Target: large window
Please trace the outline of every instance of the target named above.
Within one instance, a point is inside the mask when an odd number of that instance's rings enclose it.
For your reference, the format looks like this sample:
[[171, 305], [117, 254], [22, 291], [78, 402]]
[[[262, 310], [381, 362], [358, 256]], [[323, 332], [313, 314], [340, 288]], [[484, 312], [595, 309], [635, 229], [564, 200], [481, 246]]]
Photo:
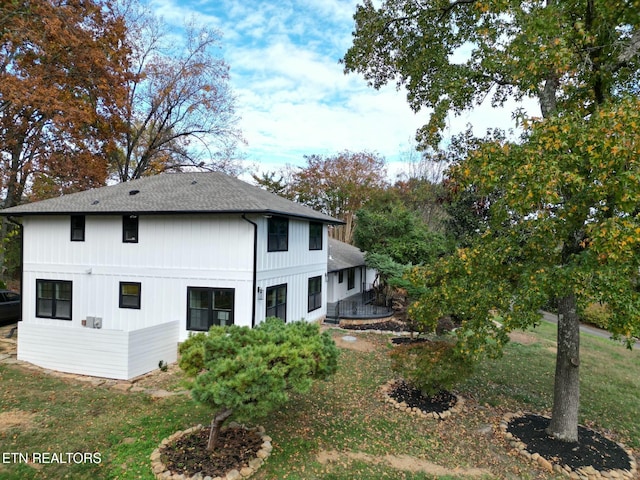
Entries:
[[322, 304], [322, 279], [321, 275], [316, 277], [309, 278], [308, 283], [308, 312], [321, 308]]
[[119, 308], [141, 309], [141, 284], [136, 282], [120, 282], [119, 287]]
[[36, 317], [71, 320], [72, 304], [72, 281], [46, 280], [42, 280], [38, 279], [36, 282]]
[[234, 324], [234, 289], [222, 289], [198, 287], [188, 287], [187, 292], [187, 330], [204, 331], [208, 331], [212, 325], [224, 326]]
[[72, 215], [70, 224], [71, 226], [71, 233], [70, 237], [71, 241], [85, 242], [85, 216], [81, 215]]
[[310, 222], [309, 227], [309, 250], [322, 250], [323, 246], [322, 244], [323, 234], [323, 223]]
[[279, 217], [273, 217], [268, 219], [268, 252], [284, 251], [288, 251], [288, 230], [289, 222], [287, 218]]
[[287, 284], [283, 284], [267, 288], [266, 293], [266, 317], [276, 317], [286, 321], [287, 293]]
[[138, 243], [138, 216], [134, 215], [124, 215], [123, 218], [123, 243]]

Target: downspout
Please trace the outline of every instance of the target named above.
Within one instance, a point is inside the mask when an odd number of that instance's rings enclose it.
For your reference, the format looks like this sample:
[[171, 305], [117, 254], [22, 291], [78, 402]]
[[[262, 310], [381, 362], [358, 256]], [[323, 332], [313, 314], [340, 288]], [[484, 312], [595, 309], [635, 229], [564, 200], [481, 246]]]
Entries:
[[6, 220], [17, 226], [19, 230], [20, 234], [20, 319], [22, 320], [23, 295], [24, 283], [23, 284], [24, 276], [24, 232], [22, 223], [18, 222], [9, 215]]
[[257, 284], [257, 255], [258, 225], [253, 221], [248, 219], [243, 212], [242, 218], [249, 223], [253, 225], [254, 229], [253, 250], [253, 267], [252, 278], [253, 282], [252, 293], [252, 317], [251, 324], [252, 328], [255, 327], [256, 317], [256, 306]]

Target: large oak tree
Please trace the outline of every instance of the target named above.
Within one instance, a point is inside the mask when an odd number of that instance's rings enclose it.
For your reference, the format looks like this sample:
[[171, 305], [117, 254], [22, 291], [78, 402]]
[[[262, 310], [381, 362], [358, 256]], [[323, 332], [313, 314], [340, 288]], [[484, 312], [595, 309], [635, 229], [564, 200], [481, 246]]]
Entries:
[[[467, 188], [490, 194], [512, 188], [512, 195], [499, 196], [492, 209], [492, 225], [475, 245], [461, 250], [430, 277], [431, 287], [443, 288], [441, 299], [458, 293], [459, 308], [471, 321], [472, 338], [499, 345], [510, 327], [532, 325], [542, 298], [552, 294], [559, 298], [558, 350], [553, 414], [549, 432], [561, 440], [577, 441], [579, 393], [579, 333], [578, 308], [583, 300], [604, 300], [617, 310], [613, 331], [631, 339], [638, 329], [635, 270], [637, 251], [628, 249], [630, 232], [635, 231], [638, 212], [629, 206], [639, 201], [637, 170], [637, 132], [633, 129], [635, 101], [621, 100], [625, 95], [638, 95], [640, 57], [640, 1], [613, 0], [530, 1], [500, 0], [433, 0], [429, 1], [387, 0], [378, 9], [368, 0], [356, 8], [354, 42], [344, 58], [346, 71], [360, 71], [375, 88], [393, 80], [407, 89], [409, 104], [416, 110], [428, 107], [432, 112], [430, 121], [417, 134], [422, 146], [439, 144], [447, 114], [460, 112], [490, 98], [493, 105], [504, 105], [508, 98], [537, 97], [544, 121], [528, 126], [520, 147], [489, 138], [453, 174]], [[505, 316], [507, 328], [497, 332], [485, 312], [495, 307]], [[630, 252], [631, 269], [621, 268], [618, 251]], [[626, 195], [602, 186], [608, 184], [626, 189]], [[590, 277], [596, 279], [597, 289], [586, 289]], [[538, 249], [532, 237], [545, 243]], [[620, 267], [621, 276], [612, 274]], [[501, 295], [486, 295], [490, 290]], [[500, 272], [490, 276], [482, 272]]]
[[114, 148], [113, 140], [123, 126], [120, 120], [126, 97], [126, 82], [128, 78], [128, 50], [124, 41], [125, 25], [121, 18], [113, 13], [109, 0], [10, 0], [2, 2], [0, 12], [0, 147], [2, 207], [10, 207], [22, 201], [26, 191], [36, 198], [102, 185], [107, 175], [105, 158]]

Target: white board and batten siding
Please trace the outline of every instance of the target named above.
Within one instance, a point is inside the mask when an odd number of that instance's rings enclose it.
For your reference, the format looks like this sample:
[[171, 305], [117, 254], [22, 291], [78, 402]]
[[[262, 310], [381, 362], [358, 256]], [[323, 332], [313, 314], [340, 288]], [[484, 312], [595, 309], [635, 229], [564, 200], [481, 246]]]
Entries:
[[[267, 231], [268, 225], [268, 219], [258, 219], [257, 272], [257, 288], [263, 292], [262, 299], [258, 298], [256, 305], [256, 323], [262, 322], [266, 317], [266, 292], [269, 287], [287, 284], [287, 292], [286, 321], [293, 321], [303, 320], [312, 321], [322, 321], [326, 316], [327, 266], [327, 244], [328, 240], [327, 225], [323, 225], [322, 250], [309, 250], [309, 221], [305, 220], [289, 219], [288, 242], [288, 250], [280, 252], [269, 252]], [[308, 285], [309, 279], [314, 277], [321, 277], [322, 299], [321, 308], [308, 312]]]
[[[82, 320], [89, 316], [102, 318], [102, 329], [132, 331], [175, 320], [180, 320], [180, 339], [186, 339], [187, 287], [231, 288], [235, 290], [237, 323], [251, 325], [251, 305], [242, 299], [252, 298], [252, 277], [253, 227], [237, 216], [140, 216], [138, 243], [122, 243], [122, 216], [86, 216], [85, 242], [70, 242], [70, 221], [68, 216], [53, 217], [25, 218], [24, 275], [23, 298], [36, 299], [36, 279], [73, 281], [71, 325], [81, 327]], [[120, 282], [135, 282], [141, 285], [141, 309], [119, 308], [119, 288]], [[50, 325], [53, 320], [36, 317], [34, 300], [23, 305], [23, 318], [34, 323]]]
[[[159, 361], [173, 362], [177, 354], [177, 342], [187, 339], [187, 288], [196, 287], [234, 290], [234, 324], [248, 326], [252, 325], [254, 226], [239, 215], [140, 215], [137, 243], [122, 243], [122, 215], [85, 216], [85, 241], [71, 241], [70, 216], [24, 216], [23, 320], [19, 328], [18, 358], [50, 369], [111, 378], [131, 378], [157, 368]], [[290, 219], [287, 252], [267, 252], [268, 217], [247, 215], [258, 225], [256, 284], [263, 292], [262, 299], [256, 294], [255, 323], [263, 321], [266, 315], [266, 288], [287, 283], [287, 320], [322, 320], [326, 314], [327, 276], [327, 226], [323, 227], [323, 250], [309, 250], [309, 221]], [[72, 281], [72, 320], [36, 317], [36, 280]], [[120, 308], [120, 282], [140, 282], [140, 309]], [[322, 277], [322, 307], [308, 312], [308, 280], [318, 276]], [[102, 329], [91, 329], [81, 324], [88, 317], [101, 318]]]

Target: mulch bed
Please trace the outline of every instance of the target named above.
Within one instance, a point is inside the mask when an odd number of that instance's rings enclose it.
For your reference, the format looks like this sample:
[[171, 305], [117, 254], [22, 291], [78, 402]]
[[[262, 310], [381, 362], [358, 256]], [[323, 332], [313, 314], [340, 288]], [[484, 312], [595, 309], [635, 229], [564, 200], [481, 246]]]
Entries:
[[513, 418], [508, 424], [507, 431], [526, 445], [526, 451], [532, 454], [537, 453], [553, 464], [566, 465], [574, 471], [582, 467], [590, 466], [601, 472], [612, 470], [630, 470], [631, 466], [629, 456], [625, 450], [614, 442], [607, 439], [598, 433], [581, 426], [579, 428], [579, 443], [573, 443], [565, 442], [555, 439], [545, 432], [550, 422], [549, 418], [533, 414], [525, 414], [525, 415]]
[[352, 324], [343, 324], [340, 328], [347, 330], [375, 330], [397, 332], [401, 332], [406, 331], [406, 326], [402, 323], [394, 321], [388, 321], [386, 322], [374, 323], [370, 323], [358, 325]]
[[389, 396], [399, 403], [405, 402], [408, 407], [412, 408], [416, 407], [423, 412], [427, 412], [440, 413], [449, 410], [456, 405], [457, 399], [455, 395], [445, 390], [443, 390], [432, 396], [426, 396], [419, 390], [402, 381], [397, 382], [392, 390], [388, 392]]
[[408, 337], [395, 337], [390, 340], [393, 345], [404, 345], [422, 343], [426, 343], [431, 341], [430, 339], [423, 337], [413, 337], [406, 336]]
[[227, 428], [220, 433], [219, 446], [212, 454], [206, 450], [210, 428], [205, 428], [181, 438], [170, 444], [164, 450], [161, 461], [174, 473], [192, 476], [201, 471], [203, 477], [208, 476], [213, 477], [225, 477], [228, 472], [234, 469], [238, 470], [247, 465], [250, 460], [254, 459], [263, 442], [262, 438], [254, 432], [241, 428]]

